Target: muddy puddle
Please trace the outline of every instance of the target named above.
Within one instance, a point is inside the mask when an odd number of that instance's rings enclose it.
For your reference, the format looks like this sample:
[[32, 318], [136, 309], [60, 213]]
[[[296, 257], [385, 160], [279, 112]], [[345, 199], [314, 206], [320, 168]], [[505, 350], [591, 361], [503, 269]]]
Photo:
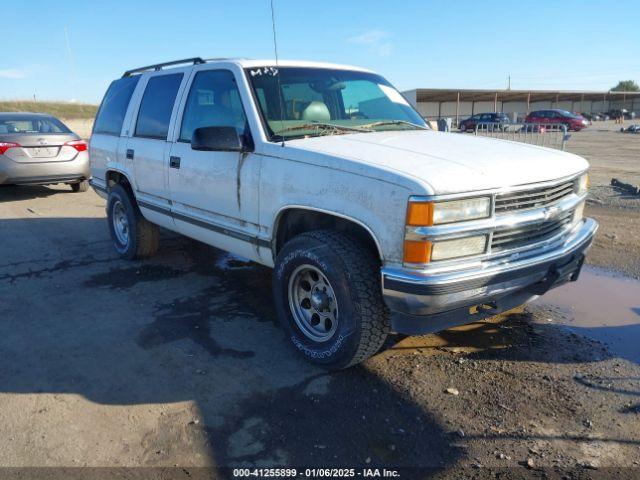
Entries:
[[565, 325], [572, 331], [601, 342], [607, 345], [612, 354], [640, 364], [640, 282], [593, 268], [585, 268], [577, 282], [573, 282], [553, 290], [537, 300], [532, 304], [547, 311], [550, 315], [544, 315], [541, 321]]

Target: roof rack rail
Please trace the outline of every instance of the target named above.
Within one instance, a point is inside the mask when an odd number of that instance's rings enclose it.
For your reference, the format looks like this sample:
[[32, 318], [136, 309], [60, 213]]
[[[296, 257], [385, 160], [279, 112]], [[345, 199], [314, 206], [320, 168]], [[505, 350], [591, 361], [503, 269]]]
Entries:
[[215, 61], [235, 60], [245, 60], [248, 58], [244, 57], [211, 57], [213, 58], [208, 58], [204, 59], [204, 62]]
[[128, 77], [134, 74], [148, 71], [152, 70], [157, 71], [161, 70], [164, 67], [173, 66], [183, 64], [192, 64], [196, 65], [205, 63], [205, 60], [199, 57], [192, 57], [194, 58], [189, 58], [147, 66], [130, 70], [124, 72], [123, 77]]

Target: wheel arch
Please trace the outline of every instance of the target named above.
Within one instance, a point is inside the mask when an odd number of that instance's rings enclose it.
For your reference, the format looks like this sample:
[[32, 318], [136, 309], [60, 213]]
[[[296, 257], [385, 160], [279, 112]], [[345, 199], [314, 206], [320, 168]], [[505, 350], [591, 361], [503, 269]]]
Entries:
[[132, 199], [135, 199], [135, 196], [132, 184], [127, 174], [123, 171], [111, 168], [106, 170], [105, 174], [105, 178], [107, 191], [110, 191], [113, 186], [117, 184], [121, 184], [128, 192], [132, 197]]
[[323, 229], [334, 229], [351, 235], [355, 238], [364, 242], [376, 256], [380, 263], [384, 264], [384, 256], [381, 244], [371, 228], [362, 221], [347, 215], [314, 207], [299, 205], [287, 205], [278, 210], [273, 226], [272, 249], [274, 258], [288, 240], [299, 234], [309, 231]]

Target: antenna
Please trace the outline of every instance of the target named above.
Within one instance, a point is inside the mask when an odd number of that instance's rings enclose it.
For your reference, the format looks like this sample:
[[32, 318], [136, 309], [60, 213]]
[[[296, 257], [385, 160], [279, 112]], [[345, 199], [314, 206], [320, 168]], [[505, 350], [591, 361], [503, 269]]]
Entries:
[[67, 52], [71, 69], [71, 78], [73, 94], [75, 98], [72, 100], [77, 100], [77, 79], [75, 61], [72, 51], [70, 42], [69, 38], [68, 27], [64, 26], [64, 32]]
[[[280, 115], [281, 131], [285, 130], [284, 129], [284, 105], [281, 86], [280, 77], [278, 55], [277, 43], [276, 30], [275, 15], [274, 0], [270, 0], [271, 10], [272, 23], [273, 39], [275, 59], [276, 69], [276, 78], [277, 82], [278, 92], [280, 107]], [[284, 135], [281, 134], [282, 147], [285, 147], [285, 142]]]

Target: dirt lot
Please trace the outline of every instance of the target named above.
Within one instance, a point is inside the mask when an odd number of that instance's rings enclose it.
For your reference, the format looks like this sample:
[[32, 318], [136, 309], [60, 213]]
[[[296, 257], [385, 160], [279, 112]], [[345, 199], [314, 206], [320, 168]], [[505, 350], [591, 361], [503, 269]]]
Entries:
[[[640, 184], [640, 135], [623, 133], [619, 132], [621, 125], [616, 124], [612, 121], [595, 122], [588, 128], [580, 132], [571, 132], [571, 137], [567, 143], [567, 150], [580, 155], [588, 159], [591, 165], [590, 173], [591, 185], [597, 186], [602, 185], [609, 185], [611, 178], [615, 177], [634, 184]], [[640, 123], [640, 120], [625, 120], [625, 127], [633, 123]]]
[[640, 185], [640, 135], [619, 133], [620, 126], [609, 120], [608, 122], [596, 122], [586, 130], [572, 134], [567, 144], [567, 150], [585, 157], [591, 163], [590, 176], [591, 189], [586, 214], [597, 219], [601, 227], [589, 257], [589, 262], [600, 267], [613, 269], [635, 278], [640, 278], [640, 196], [633, 196], [623, 191], [610, 186], [611, 179], [616, 178], [626, 183]]
[[[0, 466], [181, 467], [153, 472], [159, 478], [192, 478], [198, 473], [229, 477], [219, 466], [376, 467], [423, 467], [439, 478], [516, 478], [548, 475], [553, 478], [633, 478], [640, 473], [640, 365], [636, 356], [618, 354], [559, 325], [563, 311], [539, 303], [486, 322], [423, 337], [391, 337], [386, 350], [358, 368], [331, 375], [298, 359], [277, 324], [271, 300], [270, 271], [185, 239], [165, 233], [159, 255], [144, 262], [123, 262], [112, 253], [104, 215], [104, 201], [92, 192], [72, 194], [67, 187], [0, 187], [0, 297], [3, 313], [0, 328]], [[612, 192], [595, 197], [588, 210], [603, 223], [590, 262], [633, 273], [639, 264], [640, 207]], [[616, 132], [576, 133], [576, 148], [592, 143], [594, 168], [600, 143], [586, 135], [616, 135]], [[606, 327], [620, 337], [639, 333], [636, 327]], [[152, 478], [149, 470], [128, 471], [120, 478]], [[628, 157], [610, 169], [632, 168], [634, 147]], [[602, 185], [609, 169], [602, 163], [593, 183]], [[415, 478], [419, 472], [407, 469], [404, 478]]]

